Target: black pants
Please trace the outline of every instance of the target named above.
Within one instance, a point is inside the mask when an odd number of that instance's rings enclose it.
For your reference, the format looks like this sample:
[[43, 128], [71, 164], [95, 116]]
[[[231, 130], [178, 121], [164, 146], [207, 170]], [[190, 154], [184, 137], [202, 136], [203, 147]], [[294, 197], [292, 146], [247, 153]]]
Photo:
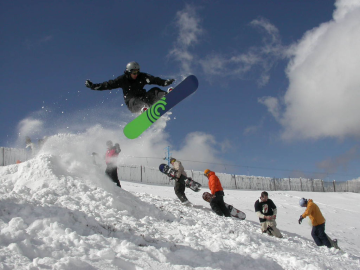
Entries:
[[311, 234], [317, 246], [326, 246], [329, 248], [332, 246], [325, 232], [325, 223], [315, 226], [313, 226]]
[[132, 113], [136, 113], [141, 111], [140, 110], [144, 107], [149, 107], [155, 103], [167, 94], [167, 92], [162, 90], [157, 87], [153, 87], [155, 88], [152, 88], [142, 96], [137, 97], [133, 97], [125, 101], [126, 104], [129, 109]]
[[229, 217], [231, 216], [230, 213], [229, 209], [225, 206], [224, 199], [223, 200], [224, 195], [223, 191], [219, 191], [215, 193], [216, 198], [215, 196], [210, 202], [210, 205], [212, 209], [217, 215], [222, 216]]
[[188, 200], [185, 194], [185, 181], [187, 178], [183, 175], [182, 174], [180, 178], [175, 180], [175, 184], [174, 189], [176, 195], [182, 203], [183, 202], [189, 201]]
[[107, 165], [107, 167], [105, 171], [106, 175], [115, 183], [117, 184], [117, 186], [121, 187], [120, 182], [118, 178], [117, 169], [117, 167], [112, 165]]

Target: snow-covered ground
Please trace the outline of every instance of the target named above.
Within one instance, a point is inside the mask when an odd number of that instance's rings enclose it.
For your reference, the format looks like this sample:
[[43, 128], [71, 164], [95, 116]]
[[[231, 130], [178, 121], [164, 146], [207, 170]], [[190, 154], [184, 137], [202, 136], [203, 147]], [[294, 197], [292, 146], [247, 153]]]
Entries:
[[[44, 153], [22, 164], [0, 167], [0, 269], [189, 269], [360, 269], [360, 250], [359, 237], [360, 212], [358, 208], [360, 194], [342, 193], [310, 193], [290, 191], [269, 192], [269, 196], [278, 206], [278, 227], [284, 235], [284, 239], [277, 239], [261, 234], [259, 225], [253, 206], [262, 191], [225, 190], [225, 201], [244, 211], [248, 218], [244, 221], [236, 219], [220, 217], [211, 212], [209, 204], [201, 199], [202, 192], [196, 193], [187, 189], [186, 194], [195, 207], [182, 206], [176, 198], [172, 187], [147, 185], [122, 181], [122, 190], [105, 177], [103, 168], [79, 161], [70, 153], [55, 154]], [[333, 238], [337, 238], [342, 251], [315, 246], [310, 234], [311, 228], [306, 219], [300, 226], [297, 221], [304, 209], [297, 204], [300, 197], [312, 198], [320, 207], [326, 219], [326, 232]], [[202, 191], [209, 190], [205, 186]]]

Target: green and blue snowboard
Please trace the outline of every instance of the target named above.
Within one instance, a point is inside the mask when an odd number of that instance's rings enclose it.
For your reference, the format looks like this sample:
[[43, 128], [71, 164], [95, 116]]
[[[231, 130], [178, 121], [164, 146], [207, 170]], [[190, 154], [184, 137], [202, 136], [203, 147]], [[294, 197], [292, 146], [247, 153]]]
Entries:
[[124, 133], [126, 137], [130, 139], [134, 139], [138, 137], [158, 119], [176, 105], [184, 99], [196, 91], [198, 87], [198, 80], [193, 74], [187, 77], [179, 84], [168, 94], [160, 100], [154, 104], [146, 111], [127, 124], [124, 129]]

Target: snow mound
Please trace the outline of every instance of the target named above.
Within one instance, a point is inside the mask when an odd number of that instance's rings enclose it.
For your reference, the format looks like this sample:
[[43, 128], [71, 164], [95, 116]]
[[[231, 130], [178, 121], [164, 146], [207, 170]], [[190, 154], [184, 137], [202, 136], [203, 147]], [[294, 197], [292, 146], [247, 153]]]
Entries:
[[[69, 145], [61, 143], [61, 135], [52, 140], [58, 140], [55, 144], [59, 149], [51, 154], [45, 148], [42, 154], [26, 162], [20, 164], [0, 167], [0, 269], [202, 269], [359, 269], [359, 258], [338, 250], [316, 247], [313, 242], [295, 234], [282, 231], [284, 238], [279, 240], [260, 233], [258, 223], [216, 216], [206, 205], [184, 206], [177, 199], [149, 194], [148, 190], [161, 188], [122, 181], [123, 189], [119, 188], [107, 178], [101, 168], [84, 159], [78, 158], [78, 153]], [[132, 185], [137, 191], [128, 192], [125, 187]], [[162, 187], [167, 192], [174, 194], [172, 187]], [[197, 193], [193, 193], [188, 197], [201, 196]], [[70, 138], [64, 135], [66, 141]]]

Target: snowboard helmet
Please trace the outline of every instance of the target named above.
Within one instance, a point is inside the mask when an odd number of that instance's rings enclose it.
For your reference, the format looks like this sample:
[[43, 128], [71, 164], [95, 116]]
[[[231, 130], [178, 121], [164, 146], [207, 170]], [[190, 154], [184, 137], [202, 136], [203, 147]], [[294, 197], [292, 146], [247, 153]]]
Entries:
[[162, 172], [164, 172], [165, 168], [166, 168], [166, 164], [160, 164], [159, 166], [159, 170]]
[[205, 174], [206, 178], [211, 171], [208, 169], [207, 168], [204, 172], [204, 176]]
[[130, 74], [133, 71], [131, 70], [136, 70], [140, 71], [140, 66], [137, 62], [134, 61], [130, 62], [126, 65], [126, 70], [124, 71]]
[[306, 200], [308, 199], [302, 198], [299, 200], [299, 205], [302, 207], [306, 207], [308, 201]]
[[111, 140], [108, 140], [106, 143], [107, 147], [110, 148], [114, 145], [113, 144]]
[[170, 163], [175, 162], [177, 160], [174, 158], [170, 158]]

